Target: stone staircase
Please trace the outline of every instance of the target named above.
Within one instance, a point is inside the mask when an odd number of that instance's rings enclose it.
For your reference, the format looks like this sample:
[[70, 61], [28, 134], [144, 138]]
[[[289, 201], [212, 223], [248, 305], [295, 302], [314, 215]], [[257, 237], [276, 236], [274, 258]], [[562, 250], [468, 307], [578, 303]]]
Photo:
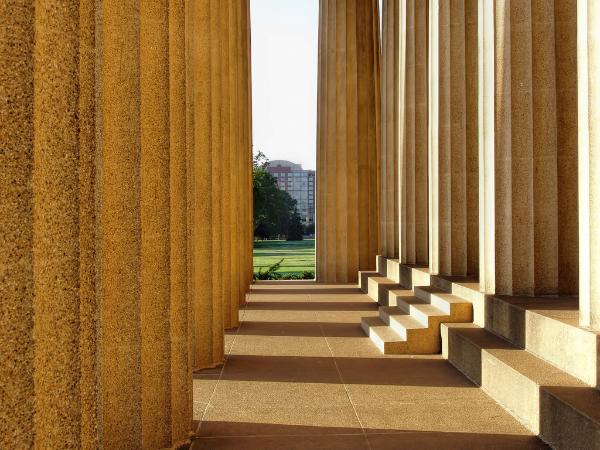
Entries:
[[381, 305], [379, 309], [379, 317], [363, 317], [361, 324], [362, 328], [384, 354], [435, 354], [441, 351], [440, 323], [473, 322], [473, 306], [471, 302], [437, 287], [430, 286], [430, 277], [427, 270], [414, 269], [414, 273], [408, 272], [397, 261], [378, 258], [378, 272], [363, 272], [359, 273], [361, 289]]
[[[486, 296], [480, 293], [475, 279], [432, 276], [425, 267], [400, 265], [398, 261], [378, 257], [377, 272], [360, 273], [360, 285], [365, 292], [381, 304], [379, 317], [363, 319], [362, 327], [383, 353], [435, 353], [439, 342], [443, 356], [534, 433], [538, 435], [554, 449], [600, 450], [600, 334], [578, 327], [578, 298], [531, 298], [500, 296]], [[472, 316], [466, 313], [468, 304], [472, 305]]]

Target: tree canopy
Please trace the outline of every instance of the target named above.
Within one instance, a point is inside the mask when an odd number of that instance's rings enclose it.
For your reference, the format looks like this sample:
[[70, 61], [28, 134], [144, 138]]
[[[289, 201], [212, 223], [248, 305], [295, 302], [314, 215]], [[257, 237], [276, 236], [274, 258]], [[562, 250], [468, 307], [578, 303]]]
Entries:
[[262, 239], [276, 238], [277, 237], [288, 238], [289, 232], [292, 225], [296, 227], [296, 221], [301, 220], [297, 210], [297, 201], [290, 196], [286, 191], [279, 189], [276, 177], [269, 173], [266, 169], [270, 162], [262, 152], [258, 152], [253, 158], [253, 189], [254, 211], [253, 217], [254, 233], [255, 237]]

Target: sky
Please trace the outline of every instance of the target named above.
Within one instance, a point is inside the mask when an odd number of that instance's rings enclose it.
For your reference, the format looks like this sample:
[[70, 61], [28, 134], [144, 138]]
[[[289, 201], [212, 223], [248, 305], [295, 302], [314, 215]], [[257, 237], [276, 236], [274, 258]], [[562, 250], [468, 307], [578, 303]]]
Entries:
[[318, 61], [318, 34], [319, 0], [250, 0], [251, 18], [252, 93], [253, 135], [254, 152], [262, 151], [270, 160], [282, 159], [301, 164], [304, 169], [316, 170], [317, 79]]
[[318, 65], [318, 0], [250, 0], [251, 18], [252, 92], [253, 134], [254, 152], [261, 151], [271, 160], [284, 159], [301, 164], [304, 169], [314, 170], [316, 166], [317, 69]]

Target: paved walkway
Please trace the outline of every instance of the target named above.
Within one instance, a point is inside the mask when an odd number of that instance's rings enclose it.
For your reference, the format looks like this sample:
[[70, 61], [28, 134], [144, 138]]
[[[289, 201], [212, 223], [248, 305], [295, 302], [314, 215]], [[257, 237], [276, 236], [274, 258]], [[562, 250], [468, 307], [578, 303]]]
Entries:
[[194, 414], [201, 438], [192, 446], [193, 450], [208, 449], [345, 449], [543, 449], [548, 448], [439, 355], [420, 357], [382, 355], [360, 329], [360, 317], [377, 314], [377, 304], [353, 285], [329, 285], [293, 281], [289, 282], [259, 282], [253, 286], [247, 307], [240, 312], [241, 326], [226, 333], [227, 361], [223, 367], [196, 372], [194, 379]]

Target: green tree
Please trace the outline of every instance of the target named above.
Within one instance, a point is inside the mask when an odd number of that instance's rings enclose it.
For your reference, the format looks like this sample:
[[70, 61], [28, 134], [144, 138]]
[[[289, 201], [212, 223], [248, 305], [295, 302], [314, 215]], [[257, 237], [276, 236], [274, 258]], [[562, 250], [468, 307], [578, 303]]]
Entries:
[[292, 217], [294, 208], [297, 207], [297, 200], [293, 199], [289, 193], [285, 191], [282, 191], [284, 195], [286, 201], [287, 207], [287, 212], [282, 215], [279, 226], [275, 234], [287, 238], [289, 229], [291, 225], [292, 221]]
[[[257, 237], [265, 238], [266, 236], [273, 237], [282, 234], [287, 234], [287, 223], [285, 222], [290, 214], [290, 204], [295, 202], [288, 193], [278, 188], [277, 178], [271, 174], [266, 169], [269, 164], [269, 160], [261, 151], [253, 156], [253, 199], [254, 203], [253, 220], [254, 230]], [[260, 224], [260, 229], [257, 235], [257, 229]], [[282, 231], [283, 224], [286, 228]]]
[[287, 241], [297, 241], [303, 239], [303, 228], [302, 219], [298, 211], [296, 206], [294, 206], [292, 211], [291, 220], [287, 235]]
[[308, 235], [315, 234], [315, 225], [314, 223], [304, 224], [304, 234]]

